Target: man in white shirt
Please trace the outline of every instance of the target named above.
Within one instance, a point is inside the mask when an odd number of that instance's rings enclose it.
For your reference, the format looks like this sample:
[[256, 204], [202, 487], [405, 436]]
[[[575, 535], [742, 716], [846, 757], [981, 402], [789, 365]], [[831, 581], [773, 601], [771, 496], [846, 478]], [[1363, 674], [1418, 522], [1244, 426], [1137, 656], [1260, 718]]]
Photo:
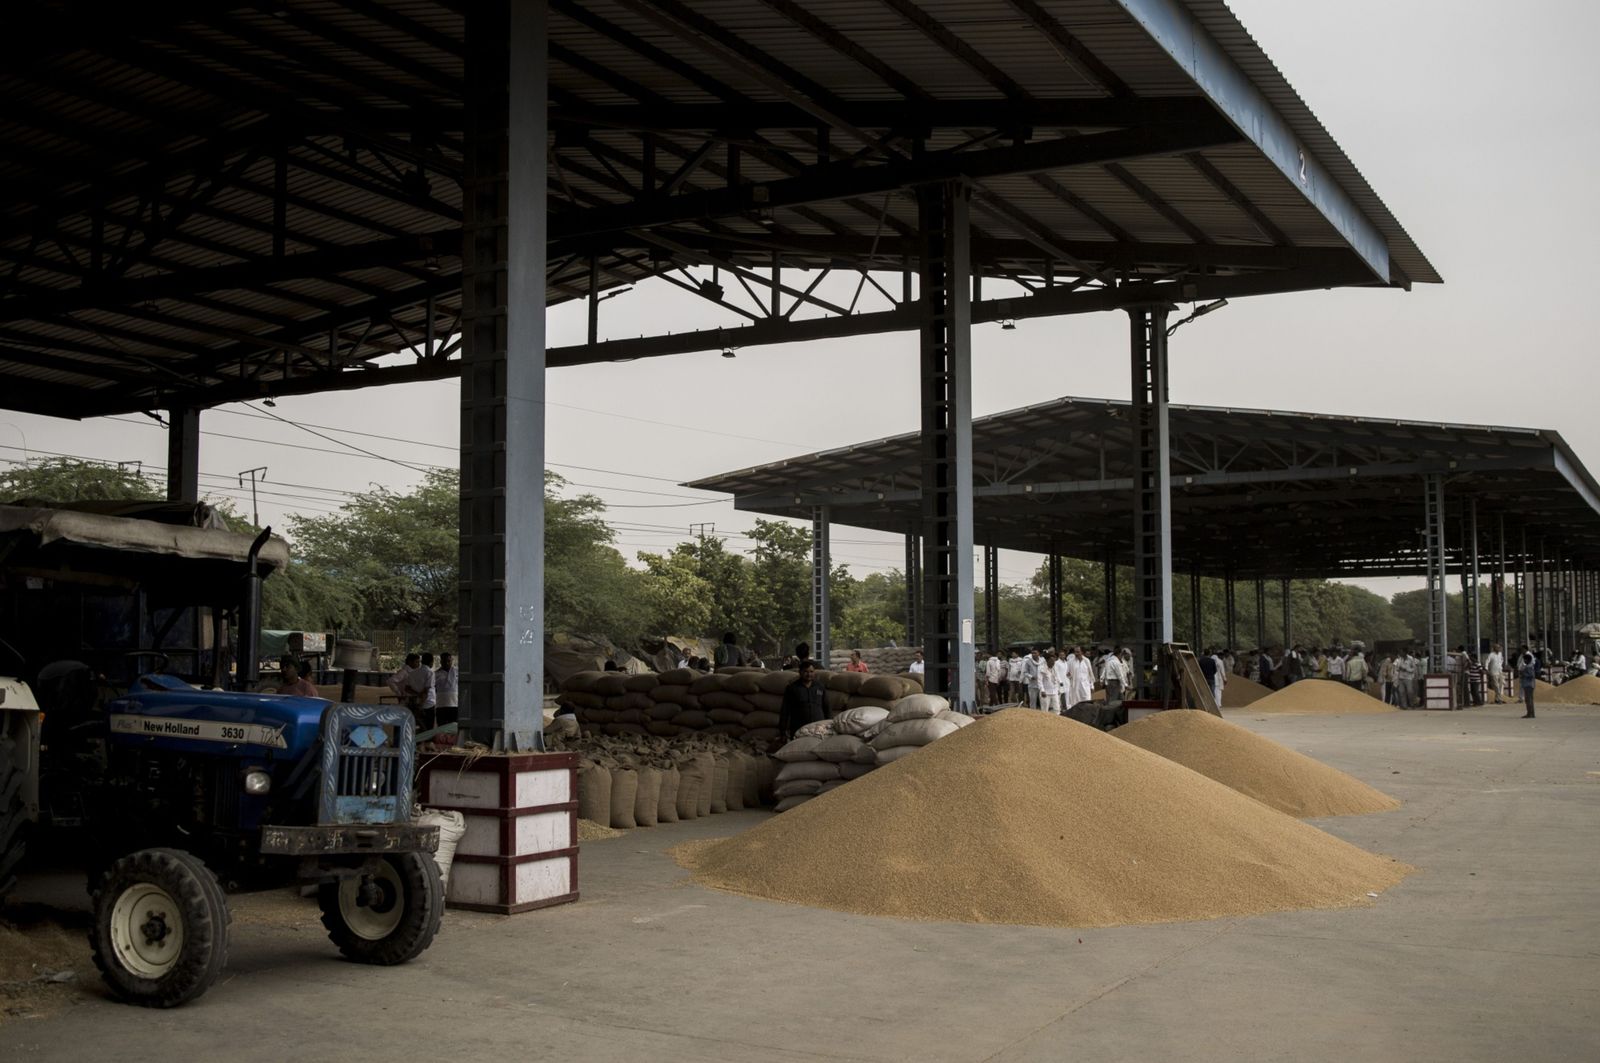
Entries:
[[1227, 664], [1221, 654], [1213, 653], [1212, 658], [1216, 665], [1216, 669], [1213, 675], [1212, 683], [1215, 702], [1219, 709], [1222, 705], [1223, 691], [1226, 683], [1227, 671]]
[[925, 674], [925, 663], [923, 651], [919, 649], [915, 651], [914, 658], [907, 670], [909, 674], [917, 675], [921, 676]]
[[1053, 667], [1061, 711], [1070, 708], [1075, 702], [1070, 699], [1073, 692], [1073, 674], [1070, 655], [1063, 650], [1055, 659], [1055, 663]]
[[1497, 704], [1504, 703], [1502, 680], [1502, 674], [1504, 670], [1504, 657], [1499, 644], [1495, 643], [1491, 645], [1491, 652], [1484, 658], [1484, 667], [1489, 687]]
[[1328, 678], [1342, 683], [1345, 679], [1346, 659], [1336, 650], [1328, 655]]
[[1417, 674], [1417, 661], [1407, 649], [1395, 658], [1394, 666], [1397, 700], [1396, 704], [1402, 709], [1409, 709], [1414, 707], [1415, 689]]
[[1025, 698], [1025, 683], [1023, 677], [1023, 656], [1013, 648], [1007, 664], [1006, 676], [1007, 682], [1007, 701], [1021, 704]]
[[1121, 701], [1126, 678], [1126, 672], [1121, 660], [1110, 648], [1105, 648], [1097, 664], [1098, 670], [1098, 679], [1105, 688], [1107, 705]]
[[990, 656], [986, 663], [985, 676], [989, 692], [989, 704], [991, 708], [999, 706], [1003, 700], [1003, 692], [1002, 687], [1006, 669], [1000, 655], [997, 653]]
[[434, 674], [433, 683], [437, 716], [440, 724], [456, 722], [458, 718], [458, 689], [459, 671], [454, 667], [453, 656], [450, 652], [441, 653], [439, 667]]
[[1039, 674], [1045, 663], [1041, 657], [1040, 650], [1036, 646], [1023, 661], [1023, 680], [1027, 688], [1027, 702], [1030, 708], [1040, 709]]
[[1036, 683], [1029, 690], [1037, 708], [1050, 713], [1059, 713], [1059, 685], [1057, 666], [1060, 662], [1052, 655], [1039, 661], [1035, 671]]
[[1093, 667], [1081, 645], [1075, 647], [1067, 662], [1070, 683], [1065, 696], [1068, 700], [1067, 708], [1092, 699], [1094, 680]]

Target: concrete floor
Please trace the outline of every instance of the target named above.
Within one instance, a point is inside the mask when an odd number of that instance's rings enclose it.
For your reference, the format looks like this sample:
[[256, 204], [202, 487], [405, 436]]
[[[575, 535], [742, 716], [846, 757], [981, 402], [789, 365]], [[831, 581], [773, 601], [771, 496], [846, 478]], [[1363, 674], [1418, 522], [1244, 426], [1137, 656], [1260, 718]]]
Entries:
[[1368, 908], [1088, 931], [902, 922], [793, 907], [710, 892], [691, 885], [662, 850], [684, 839], [733, 833], [758, 822], [763, 813], [738, 813], [632, 833], [584, 848], [580, 904], [509, 919], [451, 912], [438, 943], [415, 964], [388, 970], [342, 963], [323, 939], [312, 909], [283, 895], [238, 899], [229, 974], [200, 1003], [168, 1013], [111, 1004], [90, 971], [78, 986], [56, 987], [43, 1015], [0, 1024], [0, 1059], [281, 1061], [288, 1058], [682, 1060], [1154, 1060], [1567, 1061], [1600, 1059], [1600, 709], [1543, 708], [1534, 722], [1495, 707], [1464, 712], [1338, 717], [1255, 716], [1238, 709], [1229, 718], [1363, 778], [1406, 802], [1397, 812], [1318, 822], [1335, 834], [1423, 869]]

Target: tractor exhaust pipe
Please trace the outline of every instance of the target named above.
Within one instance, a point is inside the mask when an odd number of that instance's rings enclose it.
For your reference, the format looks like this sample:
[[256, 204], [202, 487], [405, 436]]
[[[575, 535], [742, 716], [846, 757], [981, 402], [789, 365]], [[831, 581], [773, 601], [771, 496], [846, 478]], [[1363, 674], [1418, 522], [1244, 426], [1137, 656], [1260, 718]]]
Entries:
[[250, 690], [259, 680], [259, 651], [262, 587], [263, 580], [258, 570], [258, 555], [271, 536], [271, 527], [262, 530], [253, 542], [247, 556], [247, 565], [240, 614], [239, 652], [236, 670], [235, 687], [240, 690]]

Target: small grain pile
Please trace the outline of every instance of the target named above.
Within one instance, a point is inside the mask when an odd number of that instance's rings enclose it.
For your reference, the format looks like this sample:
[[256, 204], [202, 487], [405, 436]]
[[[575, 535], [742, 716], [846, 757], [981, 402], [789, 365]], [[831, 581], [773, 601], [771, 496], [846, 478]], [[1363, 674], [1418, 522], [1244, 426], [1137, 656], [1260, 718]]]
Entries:
[[579, 818], [578, 823], [578, 839], [580, 843], [604, 840], [622, 836], [626, 832], [591, 820]]
[[1241, 708], [1251, 705], [1272, 693], [1271, 689], [1244, 676], [1229, 674], [1223, 691], [1222, 708]]
[[1284, 813], [1300, 818], [1365, 814], [1395, 809], [1399, 802], [1347, 774], [1211, 714], [1192, 710], [1172, 710], [1155, 714], [1114, 731], [1115, 736], [1197, 772]]
[[1299, 681], [1272, 693], [1248, 705], [1249, 712], [1318, 715], [1347, 715], [1385, 713], [1398, 710], [1380, 700], [1337, 681], [1312, 679]]
[[950, 921], [1068, 926], [1100, 926], [1213, 918], [1301, 908], [1352, 906], [1400, 881], [1412, 869], [1343, 842], [1172, 762], [1092, 728], [1052, 715], [1012, 708], [978, 722], [920, 751], [733, 838], [682, 845], [672, 853], [703, 885], [747, 895], [863, 914]]
[[1535, 699], [1538, 703], [1566, 705], [1600, 705], [1600, 677], [1585, 675], [1567, 681], [1545, 691], [1536, 690]]

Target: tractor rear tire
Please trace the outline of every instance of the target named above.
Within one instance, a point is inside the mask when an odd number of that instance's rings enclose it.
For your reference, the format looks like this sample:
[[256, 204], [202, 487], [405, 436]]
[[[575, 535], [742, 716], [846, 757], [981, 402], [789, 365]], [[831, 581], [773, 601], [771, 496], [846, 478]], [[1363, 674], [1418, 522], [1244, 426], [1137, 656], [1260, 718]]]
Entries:
[[15, 740], [0, 733], [0, 905], [16, 884], [16, 871], [23, 858], [26, 844], [25, 827], [28, 821], [22, 795], [24, 773], [17, 768], [15, 760]]
[[94, 963], [112, 992], [127, 1003], [160, 1008], [174, 1007], [198, 998], [213, 985], [226, 965], [231, 916], [224, 894], [213, 873], [195, 856], [176, 849], [155, 848], [136, 851], [113, 862], [93, 891], [94, 920], [89, 934]]
[[320, 885], [318, 895], [323, 924], [340, 953], [353, 962], [389, 966], [407, 962], [428, 948], [441, 926], [445, 896], [438, 867], [430, 853], [401, 853], [376, 858], [358, 874]]

